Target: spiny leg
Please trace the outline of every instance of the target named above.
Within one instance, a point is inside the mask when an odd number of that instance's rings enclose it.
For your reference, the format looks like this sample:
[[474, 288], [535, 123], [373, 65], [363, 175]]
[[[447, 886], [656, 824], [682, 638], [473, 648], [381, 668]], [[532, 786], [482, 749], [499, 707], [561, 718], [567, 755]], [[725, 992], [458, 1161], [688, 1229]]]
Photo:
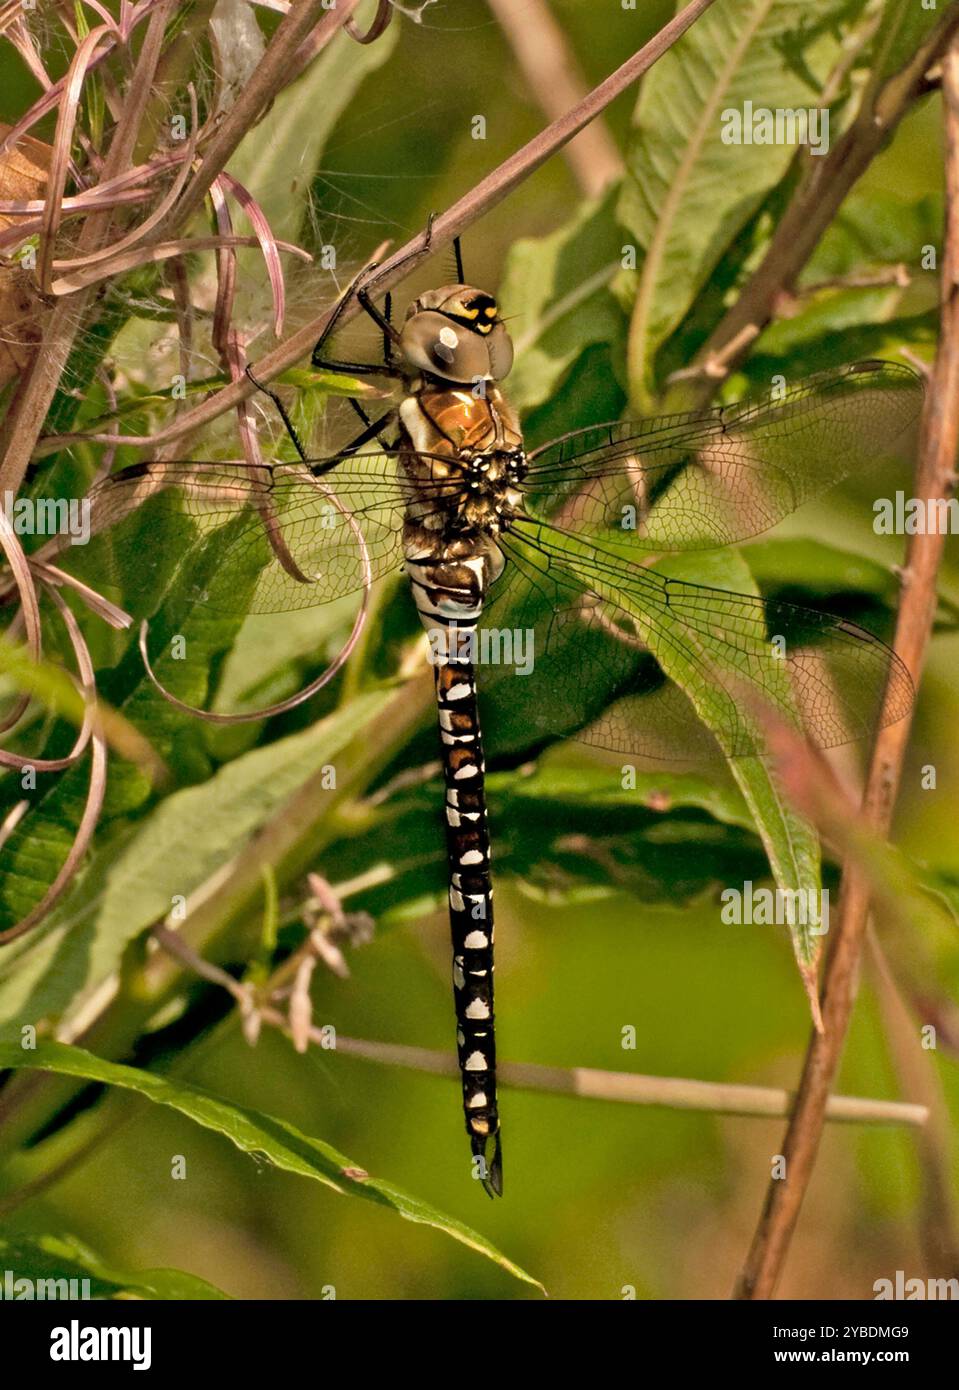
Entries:
[[269, 397], [275, 406], [288, 433], [302, 461], [307, 461], [307, 455], [302, 445], [295, 427], [278, 393], [257, 378], [248, 363], [245, 369], [245, 373], [256, 388]]
[[[314, 349], [311, 360], [314, 367], [335, 371], [353, 370], [352, 365], [323, 359], [322, 352], [351, 298], [355, 295], [361, 307], [383, 332], [385, 363], [378, 367], [365, 364], [365, 374], [382, 373], [392, 375], [401, 375], [392, 362], [392, 348], [401, 335], [392, 323], [389, 310], [384, 315], [371, 300], [377, 283], [382, 276], [378, 263], [374, 262], [357, 275], [341, 298]], [[429, 216], [422, 251], [429, 251], [432, 241], [432, 232], [436, 214], [432, 211]], [[393, 272], [421, 254], [421, 248], [414, 248], [391, 268]]]
[[[358, 436], [340, 450], [335, 458], [325, 461], [323, 465], [313, 470], [317, 475], [329, 471], [343, 458], [352, 454], [375, 437], [385, 449], [391, 450], [391, 446], [380, 437], [380, 431], [396, 417], [395, 408], [386, 412], [375, 421], [371, 421], [362, 408], [353, 398], [349, 398], [351, 403], [359, 414], [366, 427]], [[278, 393], [257, 379], [248, 365], [245, 372], [255, 386], [272, 400], [291, 439], [302, 461], [310, 464], [311, 460], [304, 449], [289, 415]]]
[[396, 444], [384, 439], [381, 432], [385, 426], [395, 420], [398, 413], [397, 408], [392, 408], [373, 422], [358, 401], [350, 396], [349, 402], [366, 426], [365, 430], [355, 439], [340, 451], [341, 455], [353, 454], [364, 444], [375, 438], [384, 451], [391, 454], [395, 452]]

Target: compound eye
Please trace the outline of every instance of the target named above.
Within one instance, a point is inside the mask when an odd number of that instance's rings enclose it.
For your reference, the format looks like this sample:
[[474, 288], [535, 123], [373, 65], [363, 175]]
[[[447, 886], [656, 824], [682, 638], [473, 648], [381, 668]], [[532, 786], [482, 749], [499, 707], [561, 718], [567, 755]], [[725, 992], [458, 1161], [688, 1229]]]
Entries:
[[454, 382], [470, 384], [476, 378], [488, 378], [490, 371], [486, 340], [465, 327], [457, 325], [444, 315], [433, 311], [421, 311], [409, 319], [402, 332], [400, 346], [406, 360], [414, 366]]

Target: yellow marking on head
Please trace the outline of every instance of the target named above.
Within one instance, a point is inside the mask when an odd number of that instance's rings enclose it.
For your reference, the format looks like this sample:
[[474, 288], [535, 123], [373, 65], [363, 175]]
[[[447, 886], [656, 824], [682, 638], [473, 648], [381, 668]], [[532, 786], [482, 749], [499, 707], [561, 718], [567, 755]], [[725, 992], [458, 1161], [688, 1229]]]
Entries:
[[491, 330], [493, 326], [491, 323], [476, 323], [477, 330], [482, 334], [488, 334]]
[[464, 306], [461, 310], [462, 316], [472, 320], [477, 317], [479, 313], [478, 307], [467, 308]]
[[495, 318], [498, 312], [498, 307], [494, 304], [490, 304], [485, 307], [484, 314], [489, 318]]

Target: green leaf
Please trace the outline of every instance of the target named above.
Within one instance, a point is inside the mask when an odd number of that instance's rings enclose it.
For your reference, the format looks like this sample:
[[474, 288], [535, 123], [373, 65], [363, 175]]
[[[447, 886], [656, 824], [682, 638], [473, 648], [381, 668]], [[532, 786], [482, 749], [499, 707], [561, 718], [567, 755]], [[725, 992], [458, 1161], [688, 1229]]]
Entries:
[[[635, 408], [647, 412], [655, 395], [655, 357], [660, 346], [682, 320], [722, 254], [773, 186], [784, 176], [797, 151], [789, 144], [723, 143], [724, 112], [742, 112], [748, 100], [754, 109], [804, 109], [816, 105], [818, 94], [795, 55], [805, 33], [813, 34], [827, 19], [849, 9], [842, 0], [726, 0], [707, 11], [690, 30], [657, 64], [643, 82], [628, 159], [629, 175], [618, 214], [645, 253], [636, 284], [629, 343], [630, 386]], [[815, 51], [802, 54], [823, 76], [837, 50], [837, 39], [815, 37]]]
[[[39, 701], [52, 713], [60, 715], [77, 728], [82, 725], [86, 712], [86, 703], [74, 681], [63, 667], [46, 660], [34, 661], [26, 647], [12, 642], [4, 634], [0, 636], [0, 670], [14, 689], [22, 693], [28, 693]], [[100, 703], [101, 730], [109, 745], [120, 754], [144, 767], [156, 766], [151, 747], [122, 717]]]
[[[186, 517], [167, 515], [152, 506], [155, 499], [137, 511], [130, 524], [141, 527], [140, 573], [118, 575], [124, 581], [122, 601], [132, 612], [144, 611], [144, 596], [151, 595], [154, 606], [163, 601], [162, 614], [150, 634], [158, 680], [188, 703], [202, 706], [217, 658], [230, 646], [241, 623], [243, 603], [254, 590], [258, 559], [250, 554], [245, 565], [219, 565], [217, 547], [209, 545], [200, 565], [174, 572], [177, 550], [190, 542]], [[40, 900], [68, 853], [84, 810], [89, 774], [89, 759], [83, 759], [64, 774], [38, 782], [34, 804], [0, 852], [0, 920], [4, 926], [18, 920]], [[99, 681], [100, 694], [146, 736], [163, 761], [181, 781], [196, 780], [209, 772], [200, 723], [174, 709], [147, 677], [134, 642], [117, 668]], [[132, 764], [110, 759], [103, 819], [141, 807], [153, 791], [151, 778]], [[101, 536], [77, 556], [77, 569], [90, 566], [91, 582], [102, 587], [108, 536]], [[210, 604], [198, 602], [197, 591], [209, 590]], [[218, 537], [227, 542], [231, 527], [224, 527]], [[181, 646], [191, 659], [179, 659]], [[243, 527], [242, 517], [230, 525]]]
[[[108, 429], [110, 424], [122, 420], [128, 424], [131, 416], [147, 416], [149, 412], [161, 408], [168, 408], [172, 403], [197, 397], [205, 397], [213, 391], [227, 387], [230, 379], [222, 373], [195, 379], [168, 388], [154, 390], [138, 395], [130, 395], [119, 398], [116, 409], [84, 421], [85, 429], [91, 433]], [[379, 396], [379, 391], [367, 381], [343, 375], [309, 369], [295, 366], [273, 378], [273, 386], [290, 386], [300, 390], [316, 391], [328, 396], [358, 397]]]
[[916, 263], [917, 248], [938, 244], [942, 235], [943, 202], [940, 193], [930, 193], [920, 199], [906, 199], [889, 190], [872, 187], [865, 189], [855, 187], [848, 195], [835, 219], [826, 230], [803, 272], [799, 285], [815, 284], [824, 279], [844, 276], [873, 267], [908, 264], [918, 279], [926, 278], [933, 296], [937, 291], [937, 277], [934, 268], [924, 272]]
[[477, 1232], [385, 1181], [369, 1176], [361, 1167], [319, 1139], [304, 1134], [283, 1119], [222, 1100], [194, 1086], [135, 1068], [105, 1061], [81, 1049], [47, 1042], [32, 1052], [15, 1045], [0, 1045], [0, 1068], [38, 1069], [122, 1088], [180, 1112], [204, 1128], [223, 1135], [244, 1153], [262, 1156], [276, 1168], [312, 1179], [340, 1194], [357, 1197], [389, 1209], [408, 1221], [429, 1225], [489, 1259], [517, 1279], [543, 1290], [542, 1284], [510, 1260]]
[[809, 301], [795, 317], [773, 321], [757, 341], [757, 347], [741, 376], [730, 378], [730, 389], [736, 393], [767, 385], [771, 377], [785, 369], [800, 376], [872, 357], [897, 358], [906, 344], [931, 349], [935, 342], [938, 320], [938, 310], [904, 316], [889, 316], [899, 293], [886, 290], [836, 291]]
[[[61, 1281], [74, 1280], [82, 1297], [85, 1289], [84, 1281], [89, 1280], [89, 1296], [93, 1298], [133, 1297], [157, 1300], [223, 1300], [229, 1296], [200, 1278], [179, 1270], [159, 1269], [131, 1272], [115, 1270], [74, 1236], [65, 1234], [18, 1234], [0, 1235], [0, 1264], [13, 1288], [13, 1298], [74, 1297], [69, 1287], [63, 1293]], [[3, 1286], [4, 1276], [0, 1276], [0, 1297], [8, 1296]], [[16, 1287], [16, 1280], [30, 1280], [29, 1286]]]
[[[766, 762], [761, 757], [729, 757], [729, 767], [750, 810], [779, 889], [817, 894], [820, 883], [820, 857], [818, 840], [810, 824], [796, 813], [787, 803]], [[607, 592], [594, 571], [588, 569], [586, 581], [594, 592], [618, 605], [634, 622], [637, 635], [668, 677], [683, 691], [696, 715], [723, 748], [728, 729], [738, 727], [747, 715], [736, 702], [736, 684], [728, 690], [722, 682], [704, 679], [702, 666], [694, 664], [687, 648], [672, 639], [666, 626], [652, 620], [628, 586]], [[744, 559], [736, 551], [720, 550], [661, 558], [654, 567], [667, 577], [734, 593], [757, 594], [757, 589]], [[794, 950], [806, 988], [810, 993], [819, 941], [806, 922], [790, 925]], [[770, 658], [763, 692], [791, 722], [794, 714], [792, 695], [785, 669], [777, 672]], [[729, 648], [720, 640], [712, 642], [703, 626], [695, 634], [701, 655], [720, 672], [728, 668]], [[566, 536], [564, 562], [576, 573], [578, 554], [574, 538]], [[652, 711], [655, 695], [636, 698], [637, 718], [643, 718], [643, 706]]]
[[[567, 743], [552, 750], [534, 766], [488, 774], [487, 785], [497, 882], [511, 881], [524, 895], [564, 905], [631, 892], [643, 901], [681, 909], [731, 882], [762, 879], [768, 871], [749, 808], [721, 762], [714, 777], [689, 772], [639, 771], [624, 784], [621, 767], [597, 763], [595, 751]], [[323, 858], [326, 870], [336, 884], [362, 881], [374, 867], [377, 877], [364, 885], [361, 905], [375, 917], [379, 932], [442, 909], [447, 895], [446, 867], [438, 832], [441, 789], [436, 783], [395, 794], [363, 833], [333, 843]]]
[[221, 768], [209, 781], [168, 796], [123, 847], [107, 842], [99, 851], [78, 894], [68, 899], [52, 918], [50, 929], [41, 936], [27, 936], [0, 954], [0, 1035], [14, 1036], [21, 1026], [62, 1011], [78, 993], [99, 984], [115, 969], [126, 943], [172, 908], [174, 895], [187, 895], [242, 849], [252, 835], [315, 771], [332, 762], [354, 735], [374, 722], [391, 693], [377, 692], [358, 698], [347, 707], [305, 731], [254, 750]]
[[513, 333], [516, 359], [509, 381], [510, 400], [523, 412], [542, 404], [552, 396], [575, 361], [591, 344], [623, 344], [625, 327], [624, 316], [609, 288], [621, 265], [623, 236], [614, 218], [614, 204], [618, 189], [612, 188], [599, 201], [585, 203], [565, 226], [545, 237], [520, 239], [511, 247], [499, 296], [507, 319], [515, 320]]
[[[776, 884], [780, 889], [815, 894], [821, 889], [819, 840], [811, 824], [789, 806], [767, 762], [759, 757], [737, 757], [729, 760], [729, 767], [750, 810], [767, 855]], [[757, 594], [758, 590], [745, 559], [736, 552], [718, 551], [683, 556], [675, 555], [658, 562], [656, 569], [672, 577], [738, 593]], [[729, 693], [707, 685], [687, 670], [686, 659], [676, 645], [649, 633], [649, 645], [663, 669], [687, 694], [706, 726], [717, 733], [728, 726], [723, 704], [734, 697]], [[803, 979], [808, 988], [822, 939], [812, 934], [807, 923], [798, 923], [791, 927], [793, 946]], [[792, 708], [788, 685], [784, 679], [781, 700], [784, 712]], [[721, 663], [721, 647], [716, 656]]]
[[[355, 45], [345, 34], [337, 37], [306, 70], [302, 76], [275, 99], [266, 115], [241, 143], [230, 162], [230, 172], [250, 191], [265, 213], [276, 238], [294, 242], [299, 239], [304, 214], [324, 147], [338, 120], [364, 80], [388, 60], [399, 38], [400, 23], [394, 23], [373, 45]], [[362, 26], [366, 17], [361, 13], [356, 20]]]
[[[891, 631], [901, 592], [901, 582], [892, 567], [861, 553], [825, 541], [797, 537], [751, 543], [744, 552], [753, 575], [765, 595], [808, 604], [812, 600], [838, 612], [837, 603], [843, 602], [842, 613], [860, 622], [867, 613], [878, 613], [886, 626], [878, 633], [885, 638]], [[936, 633], [953, 632], [959, 625], [959, 592], [948, 592], [945, 579], [940, 587], [934, 629]]]
[[[585, 808], [623, 809], [630, 806], [646, 807], [660, 814], [682, 808], [695, 808], [728, 825], [751, 828], [753, 823], [740, 793], [722, 780], [691, 772], [636, 770], [625, 785], [620, 768], [574, 763], [566, 765], [552, 757], [538, 765], [532, 774], [509, 774], [504, 777], [503, 793], [517, 803], [516, 814], [524, 814], [522, 803], [531, 801], [559, 800], [568, 805], [581, 805]], [[495, 790], [500, 785], [496, 774], [488, 780]], [[562, 755], [568, 758], [571, 750], [565, 748]]]
[[889, 566], [853, 551], [816, 539], [797, 537], [765, 540], [752, 543], [743, 551], [751, 572], [764, 594], [803, 595], [798, 601], [806, 602], [809, 598], [824, 599], [839, 596], [854, 598], [886, 608], [891, 613], [895, 613], [900, 593], [900, 582]]
[[877, 83], [904, 67], [940, 20], [938, 7], [924, 4], [914, 5], [902, 0], [885, 0], [881, 22], [877, 25], [872, 57], [873, 79]]
[[[303, 671], [308, 664], [318, 671], [335, 658], [348, 636], [357, 608], [357, 595], [347, 595], [342, 599], [317, 607], [297, 610], [281, 615], [261, 615], [243, 626], [224, 661], [212, 707], [218, 712], [260, 708], [291, 695], [305, 683]], [[238, 734], [255, 737], [259, 725], [253, 724], [223, 729], [210, 726], [210, 745], [218, 748], [231, 744]]]

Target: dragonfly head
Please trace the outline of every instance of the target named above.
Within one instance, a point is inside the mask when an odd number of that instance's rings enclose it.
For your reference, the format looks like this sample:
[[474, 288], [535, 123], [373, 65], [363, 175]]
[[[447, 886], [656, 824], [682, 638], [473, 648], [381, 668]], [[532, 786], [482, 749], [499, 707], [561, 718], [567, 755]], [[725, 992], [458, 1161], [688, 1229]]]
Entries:
[[475, 287], [459, 284], [445, 287], [423, 294], [410, 305], [400, 339], [400, 350], [409, 366], [446, 381], [471, 385], [479, 381], [499, 381], [507, 375], [513, 363], [513, 346], [505, 326], [498, 317], [498, 307], [493, 296]]

